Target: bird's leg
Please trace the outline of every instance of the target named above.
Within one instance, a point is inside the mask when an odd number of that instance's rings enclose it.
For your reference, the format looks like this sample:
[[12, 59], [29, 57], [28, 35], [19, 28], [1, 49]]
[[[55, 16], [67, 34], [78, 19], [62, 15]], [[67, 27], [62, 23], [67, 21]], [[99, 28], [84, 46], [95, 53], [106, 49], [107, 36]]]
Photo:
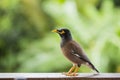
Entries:
[[81, 65], [82, 64], [77, 64], [79, 65], [74, 65], [76, 66], [74, 72], [69, 75], [70, 76], [77, 76], [78, 74], [77, 73]]
[[63, 73], [64, 75], [69, 76], [70, 76], [72, 72], [73, 72], [76, 67], [76, 65], [73, 65], [67, 73]]
[[73, 76], [77, 76], [78, 74], [77, 73], [80, 67], [77, 66], [75, 69], [75, 71], [70, 75]]
[[70, 70], [69, 69], [68, 74], [71, 74], [73, 72], [76, 67], [77, 66], [72, 66]]

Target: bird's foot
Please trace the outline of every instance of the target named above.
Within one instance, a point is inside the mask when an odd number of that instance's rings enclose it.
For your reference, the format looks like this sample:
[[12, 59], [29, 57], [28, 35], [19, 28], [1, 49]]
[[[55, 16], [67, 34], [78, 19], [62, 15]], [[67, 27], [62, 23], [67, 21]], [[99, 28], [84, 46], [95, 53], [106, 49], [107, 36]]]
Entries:
[[68, 73], [63, 72], [62, 74], [68, 76], [78, 76], [78, 74], [76, 73], [70, 73], [66, 72]]
[[78, 73], [72, 73], [71, 76], [78, 76]]

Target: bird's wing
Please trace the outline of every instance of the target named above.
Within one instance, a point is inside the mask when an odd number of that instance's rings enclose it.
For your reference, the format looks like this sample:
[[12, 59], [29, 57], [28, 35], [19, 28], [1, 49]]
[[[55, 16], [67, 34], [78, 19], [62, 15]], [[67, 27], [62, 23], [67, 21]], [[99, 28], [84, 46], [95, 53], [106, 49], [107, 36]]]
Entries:
[[82, 60], [83, 62], [88, 63], [88, 66], [92, 68], [94, 70], [99, 73], [99, 72], [90, 61], [89, 59], [83, 50], [80, 46], [79, 44], [72, 40], [73, 41], [70, 41], [68, 46], [69, 48], [70, 51], [71, 49], [70, 53], [75, 56]]
[[[70, 41], [69, 41], [64, 45], [62, 49], [63, 49], [63, 52], [67, 52], [68, 57], [69, 55], [69, 60], [73, 54], [75, 56], [72, 58], [76, 58], [76, 60], [79, 59], [83, 61], [82, 65], [83, 64], [86, 64], [87, 65], [97, 72], [99, 73], [99, 72], [94, 66], [89, 59], [83, 50], [80, 46], [79, 44], [72, 40]], [[69, 54], [68, 55], [68, 53], [69, 53]], [[65, 53], [65, 55], [66, 55], [66, 54]], [[71, 56], [70, 57], [70, 55], [71, 55]]]
[[91, 63], [89, 59], [86, 55], [82, 48], [81, 48], [79, 44], [78, 45], [75, 41], [71, 41], [70, 44], [71, 48], [70, 51], [71, 49], [71, 54], [75, 55], [75, 56], [80, 58], [82, 60], [88, 63]]

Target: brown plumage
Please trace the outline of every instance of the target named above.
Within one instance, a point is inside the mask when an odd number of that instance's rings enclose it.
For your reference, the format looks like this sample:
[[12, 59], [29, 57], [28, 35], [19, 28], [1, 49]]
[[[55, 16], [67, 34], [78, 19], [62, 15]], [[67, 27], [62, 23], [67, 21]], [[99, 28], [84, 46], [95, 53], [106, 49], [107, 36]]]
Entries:
[[73, 63], [73, 67], [66, 73], [64, 73], [65, 75], [70, 76], [76, 76], [77, 74], [75, 73], [77, 73], [79, 68], [81, 65], [82, 64], [86, 65], [93, 69], [94, 70], [99, 73], [99, 72], [90, 61], [83, 50], [78, 43], [75, 42], [72, 38], [70, 31], [67, 29], [56, 29], [52, 31], [55, 32], [59, 34], [61, 38], [61, 44], [60, 44], [62, 51], [66, 58], [67, 58]]

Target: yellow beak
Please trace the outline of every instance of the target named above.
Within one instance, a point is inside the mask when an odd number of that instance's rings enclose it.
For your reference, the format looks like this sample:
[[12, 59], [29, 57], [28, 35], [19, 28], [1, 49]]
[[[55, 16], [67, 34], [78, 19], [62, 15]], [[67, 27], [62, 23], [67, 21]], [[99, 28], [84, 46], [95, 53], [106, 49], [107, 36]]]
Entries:
[[57, 29], [53, 29], [55, 30], [52, 30], [52, 32], [56, 32], [57, 34], [58, 30]]

